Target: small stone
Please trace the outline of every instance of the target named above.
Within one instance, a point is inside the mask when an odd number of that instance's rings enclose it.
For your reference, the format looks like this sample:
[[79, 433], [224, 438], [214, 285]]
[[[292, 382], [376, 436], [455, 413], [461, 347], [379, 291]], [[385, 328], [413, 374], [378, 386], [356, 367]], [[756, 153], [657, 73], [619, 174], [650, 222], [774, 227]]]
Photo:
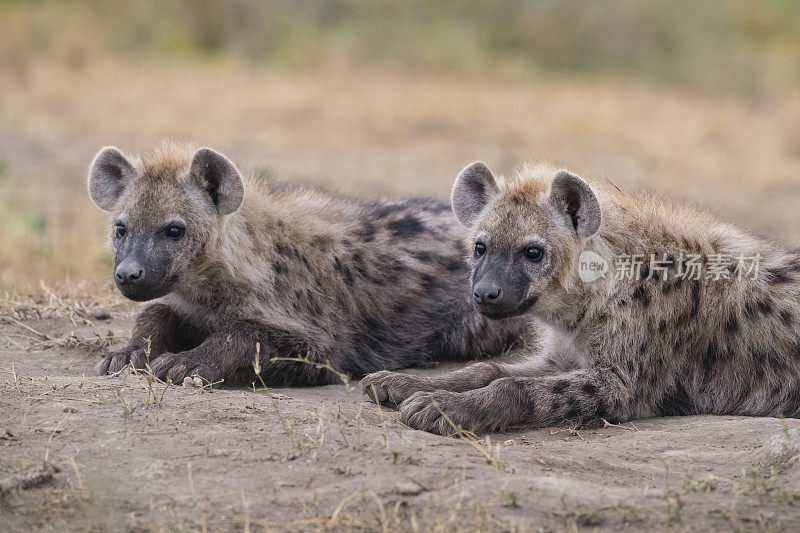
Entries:
[[183, 381], [183, 386], [186, 387], [194, 387], [195, 385], [193, 380], [191, 376], [186, 376]]
[[194, 386], [199, 387], [197, 388], [202, 388], [204, 387], [204, 383], [202, 379], [200, 377], [196, 376], [192, 378], [194, 379], [193, 380]]
[[63, 412], [68, 413], [76, 413], [79, 411], [75, 408], [73, 407], [64, 407]]
[[396, 483], [394, 488], [395, 492], [401, 495], [408, 496], [412, 496], [417, 495], [424, 491], [425, 489], [417, 483], [412, 481], [400, 481]]
[[515, 440], [513, 439], [509, 439], [505, 441], [502, 443], [506, 446], [514, 445], [515, 444]]
[[92, 315], [95, 319], [102, 320], [108, 320], [112, 317], [110, 313], [106, 308], [99, 306], [94, 306], [91, 311]]

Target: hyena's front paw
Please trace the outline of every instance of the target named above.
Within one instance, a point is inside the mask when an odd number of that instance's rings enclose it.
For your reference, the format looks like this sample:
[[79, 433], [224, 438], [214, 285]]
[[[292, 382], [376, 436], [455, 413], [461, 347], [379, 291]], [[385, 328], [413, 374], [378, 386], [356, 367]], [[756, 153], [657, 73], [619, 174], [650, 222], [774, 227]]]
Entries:
[[154, 362], [151, 365], [152, 372], [157, 378], [163, 381], [170, 381], [176, 384], [182, 384], [185, 378], [197, 376], [210, 383], [215, 383], [222, 380], [218, 370], [197, 360], [189, 355], [184, 353], [165, 353]]
[[477, 429], [477, 421], [465, 401], [464, 394], [441, 390], [433, 392], [416, 392], [403, 402], [399, 408], [400, 418], [403, 423], [413, 428], [443, 435], [451, 435], [457, 432], [456, 427], [467, 430]]
[[96, 368], [98, 375], [112, 374], [120, 371], [128, 365], [132, 368], [138, 370], [144, 370], [148, 361], [146, 349], [135, 346], [126, 346], [125, 348], [108, 354], [100, 361]]
[[365, 376], [361, 381], [362, 392], [373, 400], [379, 403], [389, 403], [397, 405], [416, 392], [422, 390], [427, 390], [424, 379], [414, 375], [387, 371], [380, 371]]

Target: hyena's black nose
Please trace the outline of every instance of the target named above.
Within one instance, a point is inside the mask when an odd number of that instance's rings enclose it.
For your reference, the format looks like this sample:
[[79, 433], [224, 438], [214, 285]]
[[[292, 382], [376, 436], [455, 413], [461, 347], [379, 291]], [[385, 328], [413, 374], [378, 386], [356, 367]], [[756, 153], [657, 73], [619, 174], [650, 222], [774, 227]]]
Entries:
[[477, 285], [474, 289], [474, 297], [477, 303], [482, 304], [492, 304], [497, 303], [500, 299], [502, 292], [501, 288], [499, 286], [489, 285]]
[[130, 261], [124, 261], [119, 264], [116, 270], [115, 275], [118, 281], [123, 284], [133, 284], [138, 282], [144, 277], [144, 270], [138, 262]]

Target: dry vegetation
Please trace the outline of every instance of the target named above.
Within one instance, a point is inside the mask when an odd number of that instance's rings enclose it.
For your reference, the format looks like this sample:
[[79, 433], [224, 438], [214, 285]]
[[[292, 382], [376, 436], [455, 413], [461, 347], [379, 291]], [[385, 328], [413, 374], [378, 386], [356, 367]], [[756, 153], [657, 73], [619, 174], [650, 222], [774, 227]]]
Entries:
[[241, 0], [226, 3], [94, 2], [4, 2], [0, 7], [0, 473], [0, 517], [14, 528], [162, 530], [219, 528], [297, 530], [454, 530], [617, 528], [791, 529], [799, 523], [798, 423], [793, 420], [692, 417], [589, 430], [558, 428], [450, 440], [413, 431], [398, 423], [394, 411], [380, 410], [340, 386], [301, 390], [219, 390], [168, 386], [143, 375], [91, 376], [98, 351], [128, 336], [133, 308], [109, 289], [110, 260], [104, 246], [104, 217], [88, 200], [84, 187], [85, 170], [95, 150], [110, 143], [135, 154], [167, 135], [214, 145], [265, 179], [302, 179], [366, 197], [424, 194], [446, 197], [456, 171], [478, 157], [504, 173], [526, 159], [548, 159], [627, 187], [647, 186], [705, 206], [754, 231], [787, 242], [800, 243], [800, 45], [798, 5], [793, 2], [663, 2], [657, 15], [638, 2], [558, 3], [462, 2], [328, 2], [264, 3]]

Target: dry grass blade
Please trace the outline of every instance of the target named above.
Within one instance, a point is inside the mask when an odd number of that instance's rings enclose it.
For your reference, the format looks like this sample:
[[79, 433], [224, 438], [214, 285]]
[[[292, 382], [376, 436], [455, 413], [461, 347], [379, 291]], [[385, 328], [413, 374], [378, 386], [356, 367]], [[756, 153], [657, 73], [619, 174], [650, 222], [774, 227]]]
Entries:
[[627, 427], [617, 424], [612, 423], [608, 421], [605, 419], [600, 419], [603, 421], [604, 425], [603, 427], [605, 428], [609, 427], [613, 427], [621, 429], [628, 431], [633, 431], [637, 432], [638, 428], [632, 423], [634, 422], [629, 422], [632, 427]]
[[[458, 438], [467, 442], [483, 455], [489, 464], [500, 470], [505, 470], [506, 466], [499, 458], [499, 453], [491, 454], [489, 448], [481, 444], [476, 434], [470, 431], [464, 429], [459, 425], [455, 424], [452, 420], [440, 407], [435, 401], [434, 406], [445, 420], [451, 427]], [[490, 447], [491, 445], [489, 438], [487, 435], [486, 440]], [[499, 447], [494, 450], [499, 452]]]

